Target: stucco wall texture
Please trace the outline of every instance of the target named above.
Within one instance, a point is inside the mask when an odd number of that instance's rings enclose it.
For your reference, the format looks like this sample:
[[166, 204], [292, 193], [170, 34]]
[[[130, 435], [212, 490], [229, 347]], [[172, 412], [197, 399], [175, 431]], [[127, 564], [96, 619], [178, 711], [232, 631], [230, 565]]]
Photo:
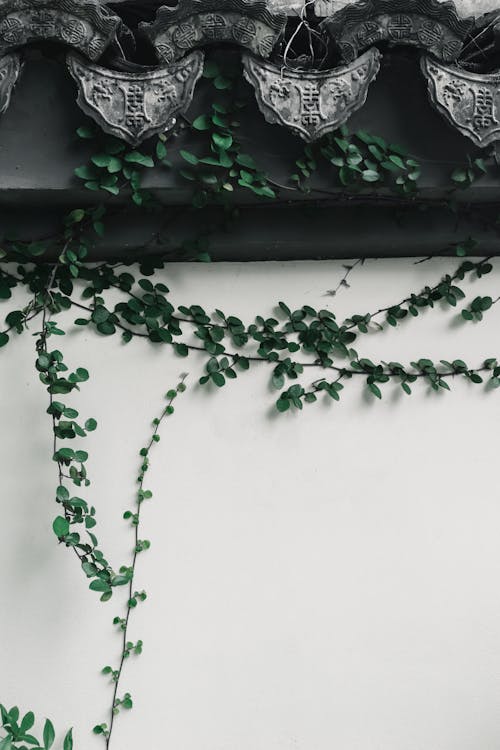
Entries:
[[[148, 484], [155, 498], [145, 506], [141, 536], [153, 544], [139, 559], [136, 585], [150, 594], [134, 615], [129, 638], [144, 640], [144, 655], [128, 660], [122, 689], [133, 695], [135, 708], [119, 717], [113, 750], [437, 750], [497, 750], [500, 745], [500, 513], [498, 467], [499, 394], [458, 380], [450, 393], [436, 394], [419, 385], [411, 398], [385, 385], [382, 403], [365, 393], [359, 382], [347, 387], [341, 403], [328, 402], [306, 407], [303, 414], [275, 414], [267, 366], [257, 366], [217, 392], [208, 393], [197, 385], [203, 359], [179, 359], [168, 350], [139, 341], [128, 345], [71, 326], [76, 313], [65, 317], [68, 336], [55, 342], [71, 367], [88, 366], [92, 380], [67, 402], [99, 421], [99, 429], [80, 445], [90, 453], [89, 471], [93, 484], [83, 495], [98, 508], [100, 543], [114, 566], [128, 563], [133, 537], [122, 516], [134, 501], [139, 455], [169, 388], [187, 371], [189, 391], [176, 401], [176, 414], [162, 427], [162, 439], [152, 454]], [[124, 591], [103, 605], [90, 590], [73, 554], [57, 544], [50, 524], [57, 513], [48, 398], [34, 371], [34, 339], [29, 332], [1, 352], [0, 412], [2, 416], [0, 560], [2, 588], [0, 701], [53, 718], [58, 729], [75, 726], [75, 749], [100, 750], [102, 743], [89, 729], [105, 719], [111, 687], [99, 669], [118, 660], [119, 646], [111, 619], [123, 611]], [[328, 296], [345, 272], [342, 262], [223, 264], [172, 264], [163, 275], [175, 305], [197, 303], [251, 320], [255, 312], [268, 316], [281, 298], [293, 308], [304, 303], [334, 310], [340, 317], [375, 310], [439, 280], [459, 260], [434, 260], [417, 265], [411, 260], [368, 261], [350, 274], [350, 288]], [[478, 325], [459, 323], [457, 310], [431, 310], [395, 329], [361, 338], [359, 354], [380, 361], [462, 357], [472, 364], [498, 354], [499, 304]], [[499, 271], [465, 287], [469, 295], [498, 295]]]

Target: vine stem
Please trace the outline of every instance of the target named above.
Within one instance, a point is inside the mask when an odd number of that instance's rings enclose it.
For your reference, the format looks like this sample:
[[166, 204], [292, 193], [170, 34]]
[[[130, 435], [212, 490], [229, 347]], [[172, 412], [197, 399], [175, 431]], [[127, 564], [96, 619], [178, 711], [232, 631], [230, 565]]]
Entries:
[[[370, 321], [393, 308], [412, 302], [412, 297], [419, 296], [425, 294], [429, 295], [439, 289], [443, 282], [443, 278], [441, 280], [428, 289], [413, 295], [407, 296], [398, 302], [382, 308], [368, 314], [369, 320]], [[359, 258], [350, 266], [344, 266], [346, 272], [335, 289], [327, 291], [326, 294], [332, 296], [336, 296], [341, 287], [348, 286], [347, 280], [350, 275], [359, 264], [363, 265], [366, 259], [364, 258]], [[469, 272], [480, 267], [484, 263], [494, 261], [494, 257], [490, 255], [482, 258], [474, 264], [473, 268]], [[178, 323], [185, 323], [191, 325], [196, 325], [193, 321], [187, 318], [176, 315], [171, 318]], [[350, 317], [343, 321], [342, 326], [347, 331], [357, 327], [357, 323], [350, 322]], [[450, 282], [456, 281], [460, 279], [462, 264], [456, 270], [450, 277]], [[91, 309], [71, 300], [73, 306], [91, 312]], [[218, 324], [210, 323], [207, 326], [212, 327], [216, 325], [228, 331], [228, 326], [222, 323]], [[140, 302], [140, 298], [132, 292], [128, 290], [127, 294]], [[119, 323], [115, 323], [121, 330], [134, 333]], [[111, 286], [116, 289], [122, 291], [118, 283], [109, 282]], [[190, 345], [189, 348], [193, 350], [205, 350]], [[282, 334], [289, 333], [285, 329], [278, 332]], [[248, 327], [245, 332], [248, 334]], [[142, 335], [147, 338], [147, 335]]]
[[343, 265], [345, 272], [335, 288], [327, 291], [325, 294], [329, 296], [336, 296], [339, 291], [342, 287], [349, 288], [348, 279], [351, 274], [358, 265], [364, 265], [365, 258], [359, 258], [351, 265]]
[[[51, 297], [50, 291], [55, 279], [59, 265], [59, 263], [55, 263], [53, 268], [51, 274], [44, 291], [45, 298], [42, 307], [27, 320], [33, 318], [42, 312], [42, 330], [37, 341], [37, 352], [40, 353], [48, 354], [47, 339], [47, 326], [49, 315], [49, 311], [46, 297]], [[51, 415], [53, 438], [53, 455], [55, 456], [57, 452], [57, 446], [56, 419], [52, 408], [54, 401], [52, 390], [49, 387], [48, 391], [49, 395], [49, 408]], [[64, 473], [61, 461], [57, 459], [58, 473], [58, 486], [63, 484]], [[81, 563], [84, 557], [75, 546], [71, 546]], [[65, 508], [65, 516], [69, 521], [69, 514]]]
[[110, 710], [109, 729], [105, 737], [106, 750], [110, 748], [115, 722], [117, 698], [127, 653], [127, 646], [131, 612], [135, 605], [131, 603], [134, 599], [134, 591], [137, 560], [140, 549], [139, 542], [139, 534], [142, 515], [141, 513], [143, 501], [144, 485], [145, 476], [149, 467], [148, 462], [149, 453], [154, 444], [159, 441], [159, 430], [166, 417], [173, 413], [173, 402], [177, 395], [185, 390], [185, 382], [187, 375], [183, 374], [176, 390], [171, 392], [166, 406], [159, 417], [154, 420], [154, 428], [147, 446], [141, 452], [143, 461], [138, 481], [139, 486], [137, 503], [138, 508], [134, 521], [134, 549], [132, 557], [131, 573], [128, 585], [128, 599], [125, 619], [122, 629], [122, 637], [121, 641], [122, 649], [118, 668], [115, 673], [111, 708]]
[[[333, 371], [339, 374], [343, 377], [348, 376], [368, 376], [365, 371], [359, 370], [333, 365], [327, 365], [318, 361], [308, 362], [303, 361], [295, 363], [304, 368], [316, 368]], [[124, 326], [117, 321], [113, 324], [121, 330], [128, 333], [135, 338], [139, 338], [150, 339], [148, 334], [138, 332]], [[259, 356], [244, 356], [249, 362], [264, 363], [275, 366], [280, 362]], [[192, 351], [207, 353], [205, 347], [186, 344], [186, 348]], [[467, 371], [477, 373], [489, 371], [488, 367], [483, 365], [477, 367], [471, 368]], [[438, 374], [442, 378], [453, 377], [460, 373], [453, 371], [445, 371]], [[92, 312], [91, 308], [80, 304], [71, 300], [72, 306], [79, 308], [88, 312]], [[239, 354], [225, 351], [223, 355], [237, 362]], [[394, 378], [399, 376], [390, 370], [384, 370], [384, 374]], [[418, 379], [426, 377], [426, 373], [416, 372], [415, 375]], [[353, 324], [345, 329], [354, 327]], [[376, 314], [384, 311], [379, 310]], [[170, 346], [173, 344], [165, 344]]]

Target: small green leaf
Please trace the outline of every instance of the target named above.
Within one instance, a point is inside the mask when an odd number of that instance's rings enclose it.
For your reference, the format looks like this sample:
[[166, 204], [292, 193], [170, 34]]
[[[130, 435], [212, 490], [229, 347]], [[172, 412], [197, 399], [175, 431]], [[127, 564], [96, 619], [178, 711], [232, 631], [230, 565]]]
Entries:
[[107, 167], [109, 173], [114, 174], [120, 172], [122, 168], [123, 164], [121, 160], [117, 157], [111, 156], [109, 160]]
[[96, 154], [91, 157], [91, 162], [98, 167], [103, 168], [107, 168], [110, 163], [112, 157], [108, 154]]
[[168, 152], [166, 147], [162, 140], [158, 140], [157, 144], [156, 145], [156, 155], [157, 157], [160, 161], [166, 158]]
[[76, 132], [79, 137], [83, 139], [92, 139], [95, 137], [95, 133], [91, 128], [85, 127], [79, 127]]
[[70, 729], [66, 735], [64, 739], [63, 750], [73, 750], [73, 744], [72, 729]]
[[119, 190], [118, 186], [114, 185], [101, 185], [100, 188], [108, 192], [113, 195], [118, 195], [120, 191]]
[[150, 168], [154, 167], [154, 163], [153, 159], [149, 156], [141, 153], [137, 151], [132, 151], [125, 155], [124, 160], [129, 163], [137, 164], [144, 167]]
[[82, 166], [74, 169], [74, 174], [81, 179], [88, 180], [94, 180], [97, 176], [97, 171], [90, 167], [86, 166]]
[[50, 750], [55, 740], [55, 731], [51, 721], [47, 719], [44, 726], [43, 733], [44, 750]]
[[62, 516], [58, 516], [53, 523], [53, 530], [55, 534], [59, 539], [65, 536], [69, 533], [70, 527], [68, 520]]
[[110, 590], [110, 586], [107, 582], [100, 579], [96, 579], [90, 584], [89, 588], [94, 591], [101, 592], [107, 592]]
[[66, 502], [69, 498], [69, 492], [67, 488], [61, 485], [57, 488], [56, 493], [57, 500], [61, 502]]
[[373, 170], [364, 170], [362, 173], [362, 179], [366, 182], [370, 183], [377, 182], [380, 178], [380, 177], [379, 173]]
[[88, 380], [89, 379], [89, 375], [88, 371], [84, 368], [77, 368], [76, 373], [77, 376], [80, 381], [80, 382], [84, 382]]
[[199, 131], [205, 131], [210, 129], [210, 118], [206, 115], [201, 115], [195, 119], [192, 124], [193, 128]]
[[394, 155], [390, 155], [389, 158], [390, 161], [401, 170], [406, 170], [406, 167], [403, 161], [400, 156]]
[[368, 384], [369, 389], [378, 399], [382, 399], [382, 394], [380, 390], [376, 384], [372, 383]]
[[277, 410], [282, 413], [288, 410], [290, 406], [290, 401], [286, 398], [283, 397], [277, 400], [276, 404]]
[[197, 165], [199, 161], [199, 159], [193, 154], [192, 153], [185, 150], [180, 150], [180, 156], [187, 162], [192, 165]]
[[221, 387], [225, 385], [226, 381], [224, 375], [221, 374], [223, 373], [217, 372], [212, 372], [210, 376], [211, 380], [213, 381], [216, 386]]
[[26, 734], [33, 726], [35, 722], [35, 718], [34, 714], [30, 710], [23, 718], [21, 722], [20, 729], [20, 734]]
[[219, 148], [225, 150], [229, 149], [233, 143], [233, 139], [231, 135], [222, 135], [218, 133], [212, 133], [212, 139], [215, 145]]
[[67, 218], [68, 222], [73, 224], [76, 223], [80, 223], [84, 218], [86, 214], [85, 210], [83, 209], [76, 209], [72, 211], [71, 211]]
[[217, 63], [211, 60], [206, 60], [204, 66], [203, 77], [210, 79], [215, 78], [219, 75], [219, 67]]
[[219, 90], [226, 90], [232, 88], [232, 81], [224, 76], [218, 75], [214, 80], [214, 87]]
[[236, 162], [240, 165], [248, 169], [255, 169], [257, 168], [254, 160], [252, 156], [245, 154], [237, 154], [236, 158]]
[[455, 169], [452, 173], [451, 178], [454, 182], [458, 183], [462, 183], [467, 182], [468, 179], [466, 171], [463, 169]]

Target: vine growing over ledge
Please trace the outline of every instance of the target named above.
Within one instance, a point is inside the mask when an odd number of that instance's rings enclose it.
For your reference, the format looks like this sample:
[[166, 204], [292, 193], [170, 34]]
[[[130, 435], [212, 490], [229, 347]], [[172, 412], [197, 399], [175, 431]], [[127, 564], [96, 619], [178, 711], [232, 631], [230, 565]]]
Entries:
[[[500, 386], [500, 363], [496, 355], [474, 365], [461, 359], [434, 361], [421, 355], [408, 364], [370, 360], [360, 351], [364, 336], [418, 318], [424, 310], [463, 305], [459, 313], [465, 321], [479, 321], [500, 297], [480, 296], [467, 303], [462, 281], [488, 275], [493, 269], [493, 258], [461, 259], [475, 248], [468, 237], [453, 249], [455, 268], [438, 280], [374, 311], [360, 311], [342, 320], [330, 310], [303, 305], [293, 310], [284, 301], [246, 321], [221, 308], [209, 312], [192, 300], [174, 308], [166, 285], [154, 277], [169, 261], [144, 247], [139, 259], [88, 263], [93, 244], [105, 234], [108, 220], [116, 213], [131, 210], [129, 205], [97, 202], [93, 207], [77, 207], [67, 214], [60, 235], [28, 242], [6, 241], [1, 252], [0, 299], [9, 301], [15, 288], [26, 289], [30, 301], [22, 308], [8, 311], [0, 339], [3, 348], [37, 321], [35, 366], [47, 394], [57, 480], [53, 529], [58, 542], [72, 552], [90, 585], [104, 603], [120, 590], [125, 592], [124, 610], [112, 619], [121, 644], [118, 663], [104, 666], [101, 673], [111, 681], [111, 698], [107, 718], [92, 729], [110, 748], [117, 715], [133, 707], [133, 695], [122, 686], [127, 660], [143, 653], [143, 640], [130, 640], [129, 625], [134, 610], [148, 595], [136, 582], [137, 560], [151, 545], [140, 534], [143, 503], [153, 495], [144, 485], [153, 448], [160, 440], [159, 428], [174, 411], [174, 400], [186, 390], [185, 375], [166, 395], [166, 404], [154, 421], [150, 438], [141, 450], [136, 505], [123, 514], [132, 531], [131, 560], [113, 567], [98, 542], [96, 506], [78, 495], [89, 492], [90, 482], [86, 468], [88, 453], [78, 444], [99, 426], [93, 416], [82, 418], [72, 403], [66, 403], [91, 377], [83, 365], [71, 371], [61, 350], [52, 344], [65, 336], [59, 315], [72, 310], [75, 325], [105, 336], [120, 335], [125, 345], [143, 338], [183, 359], [196, 351], [206, 357], [197, 382], [219, 388], [257, 366], [267, 366], [277, 412], [299, 410], [323, 397], [338, 402], [351, 381], [361, 381], [374, 398], [380, 399], [391, 382], [410, 396], [417, 381], [436, 391], [447, 390], [456, 378], [495, 388]], [[306, 150], [293, 167], [289, 185], [281, 185], [260, 169], [252, 155], [242, 148], [238, 116], [246, 104], [240, 97], [238, 72], [222, 70], [210, 61], [204, 75], [214, 86], [214, 98], [208, 111], [183, 125], [198, 137], [193, 151], [181, 150], [182, 165], [175, 167], [169, 159], [167, 135], [161, 134], [150, 150], [134, 149], [85, 125], [78, 129], [78, 136], [93, 143], [94, 151], [89, 164], [76, 168], [76, 176], [95, 195], [129, 196], [133, 206], [157, 210], [156, 197], [141, 186], [142, 174], [153, 167], [176, 169], [192, 190], [192, 210], [196, 212], [213, 202], [224, 207], [224, 225], [237, 220], [237, 207], [231, 199], [236, 187], [246, 188], [266, 202], [275, 200], [288, 191], [310, 191], [310, 176], [322, 160], [331, 173], [332, 180], [351, 194], [372, 186], [387, 186], [405, 200], [416, 200], [420, 168], [415, 158], [378, 136], [362, 132], [351, 134], [345, 128]], [[30, 711], [20, 720], [19, 709], [1, 707], [2, 726], [7, 735], [0, 740], [0, 750], [51, 750], [55, 735], [51, 721], [45, 721], [42, 743], [28, 733], [36, 720]], [[206, 229], [182, 242], [186, 259], [209, 260], [210, 234], [218, 227]], [[64, 737], [64, 750], [73, 750], [72, 730]], [[456, 171], [452, 181], [463, 183]], [[466, 181], [473, 181], [472, 165]], [[487, 169], [482, 160], [477, 169]]]

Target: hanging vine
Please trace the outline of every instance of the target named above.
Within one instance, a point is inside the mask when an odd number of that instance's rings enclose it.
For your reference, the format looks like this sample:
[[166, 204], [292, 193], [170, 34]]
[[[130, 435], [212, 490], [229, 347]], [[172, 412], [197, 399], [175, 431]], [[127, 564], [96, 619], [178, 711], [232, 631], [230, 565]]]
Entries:
[[[65, 335], [58, 316], [72, 310], [75, 326], [88, 328], [104, 336], [119, 335], [126, 345], [140, 337], [185, 359], [194, 351], [206, 355], [199, 384], [221, 387], [257, 366], [267, 366], [278, 412], [298, 410], [323, 398], [339, 401], [351, 381], [361, 381], [374, 398], [381, 399], [387, 386], [393, 384], [409, 395], [418, 381], [437, 391], [448, 390], [454, 380], [461, 377], [476, 385], [500, 386], [500, 364], [495, 354], [481, 363], [419, 357], [408, 364], [368, 360], [359, 350], [364, 336], [418, 317], [424, 310], [463, 305], [460, 316], [468, 321], [479, 321], [500, 299], [484, 295], [466, 303], [462, 282], [490, 274], [494, 265], [492, 257], [460, 260], [475, 247], [470, 238], [454, 247], [456, 267], [437, 281], [371, 312], [360, 312], [340, 320], [333, 311], [304, 305], [292, 310], [284, 301], [246, 321], [221, 308], [212, 312], [193, 302], [173, 307], [167, 286], [154, 277], [169, 264], [151, 248], [142, 248], [140, 257], [89, 264], [88, 259], [96, 240], [105, 235], [108, 220], [131, 206], [98, 204], [69, 211], [59, 235], [27, 242], [6, 241], [1, 252], [0, 300], [11, 300], [14, 289], [25, 289], [30, 299], [24, 307], [8, 311], [0, 339], [3, 348], [37, 321], [35, 366], [47, 394], [57, 480], [53, 529], [58, 542], [72, 551], [91, 588], [105, 603], [122, 587], [125, 591], [124, 611], [112, 619], [121, 644], [118, 664], [107, 664], [101, 671], [112, 682], [108, 717], [93, 728], [110, 749], [117, 715], [133, 707], [133, 697], [122, 685], [127, 660], [142, 653], [143, 641], [130, 641], [129, 624], [133, 612], [148, 596], [136, 581], [138, 557], [151, 546], [141, 535], [142, 506], [153, 494], [145, 485], [152, 449], [160, 440], [159, 428], [174, 411], [174, 400], [186, 390], [185, 377], [166, 396], [166, 404], [153, 422], [152, 436], [141, 450], [136, 505], [123, 516], [132, 529], [131, 560], [115, 568], [109, 561], [97, 538], [97, 509], [80, 495], [91, 486], [87, 471], [88, 452], [71, 446], [98, 428], [95, 417], [82, 418], [70, 400], [91, 377], [85, 366], [70, 370], [60, 349], [52, 346]], [[195, 212], [214, 202], [222, 206], [225, 226], [237, 221], [237, 209], [231, 197], [237, 187], [247, 189], [264, 201], [274, 201], [285, 191], [310, 191], [310, 177], [320, 163], [330, 171], [332, 183], [352, 194], [373, 185], [388, 187], [403, 200], [416, 201], [420, 169], [417, 159], [380, 137], [363, 132], [350, 134], [346, 128], [307, 148], [296, 162], [287, 185], [276, 183], [243, 148], [239, 133], [239, 116], [245, 105], [239, 90], [239, 71], [221, 69], [218, 63], [208, 61], [204, 76], [213, 83], [214, 97], [207, 112], [182, 125], [196, 135], [194, 150], [181, 150], [180, 176], [192, 187], [191, 209]], [[77, 135], [95, 145], [91, 161], [74, 172], [91, 193], [130, 197], [132, 205], [157, 209], [155, 197], [141, 186], [142, 175], [150, 168], [175, 169], [169, 158], [167, 135], [160, 135], [149, 151], [137, 150], [84, 124]], [[0, 750], [50, 750], [56, 736], [50, 720], [45, 722], [42, 742], [29, 733], [36, 720], [30, 711], [21, 720], [18, 708], [0, 708], [5, 737], [0, 740]], [[185, 258], [209, 261], [210, 239], [215, 227], [183, 240]], [[469, 183], [488, 167], [478, 159], [451, 177], [456, 184]], [[344, 286], [357, 261], [349, 266], [334, 293]], [[64, 750], [73, 750], [72, 730], [64, 737]], [[174, 224], [178, 216], [174, 211], [167, 219]]]

